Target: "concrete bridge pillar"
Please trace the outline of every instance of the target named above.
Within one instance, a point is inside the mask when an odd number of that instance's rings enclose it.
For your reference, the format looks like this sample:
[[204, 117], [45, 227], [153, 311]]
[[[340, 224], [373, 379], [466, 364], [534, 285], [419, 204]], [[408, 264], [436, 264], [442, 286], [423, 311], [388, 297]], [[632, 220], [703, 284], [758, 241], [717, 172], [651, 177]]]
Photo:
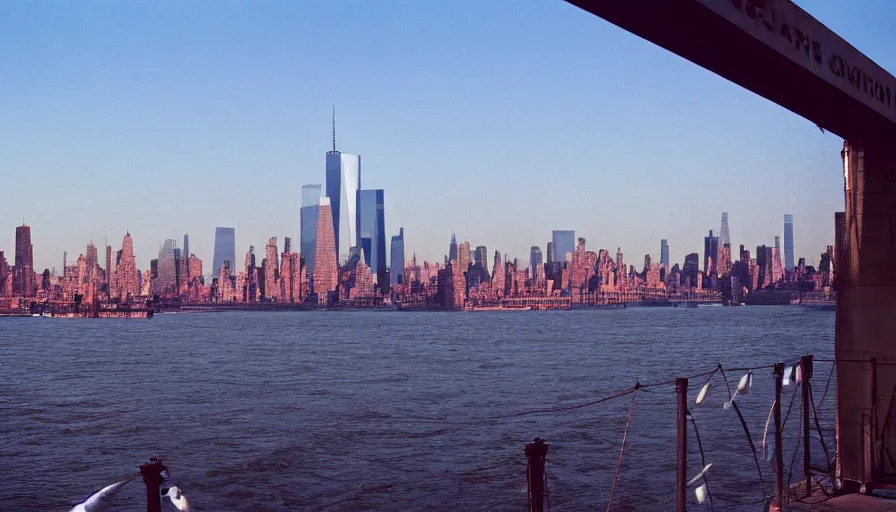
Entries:
[[[837, 415], [838, 474], [845, 487], [855, 487], [866, 484], [874, 486], [884, 482], [886, 473], [896, 473], [892, 460], [896, 460], [896, 436], [882, 432], [886, 422], [888, 432], [896, 432], [895, 418], [886, 421], [888, 409], [896, 388], [896, 366], [887, 366], [896, 363], [896, 139], [845, 141], [843, 155], [845, 186], [845, 215], [838, 214], [838, 239], [835, 257], [835, 283], [837, 297], [835, 354], [838, 360]], [[876, 364], [839, 361], [844, 360], [867, 360], [876, 359]]]

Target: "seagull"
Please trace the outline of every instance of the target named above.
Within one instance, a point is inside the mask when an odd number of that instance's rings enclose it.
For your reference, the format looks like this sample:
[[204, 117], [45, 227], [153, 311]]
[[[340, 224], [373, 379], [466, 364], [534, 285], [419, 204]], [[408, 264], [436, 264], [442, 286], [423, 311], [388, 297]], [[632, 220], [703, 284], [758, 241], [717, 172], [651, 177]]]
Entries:
[[116, 492], [119, 488], [135, 479], [140, 473], [135, 473], [120, 481], [104, 488], [92, 495], [85, 501], [76, 505], [70, 512], [91, 512], [99, 510], [107, 498]]
[[163, 493], [163, 496], [168, 496], [171, 500], [174, 505], [179, 511], [186, 512], [190, 512], [190, 507], [185, 496], [181, 492], [177, 486], [173, 486]]

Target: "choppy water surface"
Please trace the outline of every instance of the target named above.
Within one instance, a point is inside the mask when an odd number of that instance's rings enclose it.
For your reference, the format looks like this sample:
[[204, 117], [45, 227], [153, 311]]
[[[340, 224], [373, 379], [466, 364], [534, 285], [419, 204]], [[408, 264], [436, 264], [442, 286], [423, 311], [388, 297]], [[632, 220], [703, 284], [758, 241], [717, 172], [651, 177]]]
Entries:
[[[314, 312], [159, 315], [151, 320], [0, 319], [0, 510], [67, 510], [91, 491], [126, 475], [152, 455], [161, 455], [197, 511], [367, 510], [524, 510], [527, 502], [523, 445], [537, 435], [551, 443], [547, 467], [552, 511], [605, 509], [632, 395], [591, 407], [518, 415], [524, 411], [571, 406], [641, 383], [655, 382], [713, 369], [719, 361], [728, 366], [755, 366], [798, 359], [799, 355], [833, 356], [834, 314], [790, 307], [638, 308], [599, 311], [476, 313]], [[614, 499], [617, 510], [670, 510], [674, 492], [676, 415], [674, 385], [639, 391]], [[707, 401], [694, 409], [707, 458], [713, 464], [711, 486], [722, 509], [760, 510], [761, 506], [744, 504], [764, 497], [752, 456], [735, 414], [721, 407], [728, 395], [717, 375]], [[774, 389], [770, 369], [757, 370], [752, 393], [738, 400], [759, 445]], [[142, 510], [144, 488], [139, 480], [125, 488], [117, 503], [121, 510]], [[815, 399], [820, 399], [831, 366], [817, 365]], [[702, 465], [693, 437], [689, 457], [693, 475]], [[766, 483], [775, 481], [769, 463], [761, 462]], [[794, 441], [799, 435], [793, 420], [784, 435]], [[691, 382], [691, 404], [703, 380]], [[728, 376], [734, 386], [742, 371]]]

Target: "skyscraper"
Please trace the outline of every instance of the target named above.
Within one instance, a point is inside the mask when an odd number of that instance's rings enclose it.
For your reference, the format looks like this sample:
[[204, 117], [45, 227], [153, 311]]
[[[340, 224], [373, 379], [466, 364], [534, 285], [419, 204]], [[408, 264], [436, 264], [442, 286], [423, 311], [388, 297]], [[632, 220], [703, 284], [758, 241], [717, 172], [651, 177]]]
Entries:
[[718, 242], [720, 247], [724, 246], [724, 244], [730, 244], [730, 238], [728, 220], [728, 212], [722, 212], [721, 217], [721, 228]]
[[552, 230], [553, 248], [553, 254], [552, 261], [562, 264], [568, 261], [567, 256], [571, 257], [575, 252], [576, 243], [575, 232], [574, 230]]
[[300, 220], [300, 256], [304, 259], [306, 268], [309, 274], [313, 274], [314, 270], [315, 254], [319, 208], [321, 200], [321, 184], [309, 184], [302, 187], [301, 197]]
[[670, 263], [669, 247], [667, 239], [661, 239], [661, 247], [660, 264], [668, 268]]
[[264, 285], [264, 298], [271, 300], [275, 300], [279, 298], [279, 280], [280, 276], [279, 271], [277, 237], [271, 237], [268, 242], [265, 248], [265, 257], [263, 261], [264, 275], [263, 281]]
[[124, 237], [122, 243], [122, 249], [117, 253], [116, 270], [116, 286], [117, 296], [123, 301], [127, 301], [138, 296], [140, 291], [140, 277], [137, 268], [134, 254], [132, 238], [128, 231]]
[[166, 239], [160, 249], [158, 259], [158, 276], [156, 280], [153, 284], [153, 293], [160, 295], [171, 295], [176, 293], [177, 261], [175, 251], [175, 241], [172, 239]]
[[[541, 250], [539, 246], [532, 246], [530, 249], [530, 262], [531, 278], [535, 283], [537, 280], [536, 278], [539, 274], [538, 269], [543, 266], [543, 255]], [[543, 276], [543, 267], [541, 273]]]
[[458, 247], [455, 234], [452, 233], [449, 246], [449, 250], [448, 261], [451, 262], [456, 262], [458, 259]]
[[404, 238], [403, 227], [401, 227], [398, 235], [392, 236], [391, 241], [390, 268], [390, 277], [391, 285], [404, 284], [405, 249], [404, 244]]
[[30, 297], [34, 295], [35, 289], [35, 282], [33, 266], [33, 247], [31, 241], [31, 237], [30, 226], [24, 225], [16, 227], [16, 238], [15, 253], [13, 275], [13, 293], [21, 296]]
[[329, 198], [321, 198], [318, 220], [315, 262], [316, 269], [314, 275], [313, 289], [318, 295], [318, 303], [327, 303], [327, 293], [336, 291], [339, 279], [335, 237], [332, 211]]
[[703, 239], [705, 240], [704, 248], [704, 275], [708, 276], [715, 270], [718, 259], [719, 237], [713, 235], [713, 231], [709, 229], [709, 235]]
[[488, 274], [487, 250], [486, 246], [476, 246], [475, 250], [473, 255], [474, 263], [480, 263], [484, 271]]
[[231, 271], [236, 268], [235, 253], [235, 229], [230, 227], [216, 227], [215, 238], [212, 272], [212, 277], [218, 277], [221, 269], [225, 261], [229, 261]]
[[784, 214], [784, 250], [785, 270], [793, 270], [794, 266], [794, 261], [793, 216], [792, 214]]
[[335, 125], [335, 109], [333, 119], [333, 147], [326, 155], [326, 195], [330, 200], [330, 208], [332, 212], [334, 233], [336, 241], [336, 249], [340, 262], [346, 261], [351, 253], [351, 248], [357, 246], [359, 242], [356, 225], [357, 193], [361, 185], [361, 179], [360, 156], [339, 152], [336, 148]]
[[357, 202], [358, 206], [356, 223], [360, 242], [360, 246], [363, 250], [365, 264], [370, 267], [370, 271], [375, 278], [375, 282], [384, 288], [386, 284], [386, 240], [384, 210], [384, 192], [381, 188], [374, 190], [358, 190], [357, 195]]

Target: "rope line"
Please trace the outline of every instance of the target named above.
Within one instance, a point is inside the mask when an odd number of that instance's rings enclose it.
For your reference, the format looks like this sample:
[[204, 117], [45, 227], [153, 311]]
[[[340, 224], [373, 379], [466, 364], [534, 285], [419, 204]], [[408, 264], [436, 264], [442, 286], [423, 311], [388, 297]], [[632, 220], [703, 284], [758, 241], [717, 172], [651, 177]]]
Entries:
[[758, 474], [763, 490], [764, 495], [766, 486], [762, 473], [759, 461], [756, 448], [746, 422], [738, 406], [736, 401], [732, 400], [733, 396], [730, 389], [730, 385], [721, 363], [719, 363], [719, 370], [725, 382], [731, 404], [737, 414], [751, 449]]
[[[694, 418], [689, 408], [687, 411], [687, 416], [690, 420], [693, 427], [701, 459], [701, 464], [704, 469], [706, 466], [706, 462], [703, 447], [697, 426]], [[708, 473], [703, 476], [703, 480], [706, 486], [707, 494], [710, 506], [710, 512], [714, 510], [713, 500], [709, 484], [709, 476]]]
[[635, 391], [632, 397], [629, 414], [623, 435], [622, 442], [615, 472], [609, 496], [606, 512], [610, 512], [612, 505], [613, 494], [614, 494], [623, 457], [624, 451], [627, 441], [627, 434], [632, 420], [635, 401], [639, 387], [636, 386]]

